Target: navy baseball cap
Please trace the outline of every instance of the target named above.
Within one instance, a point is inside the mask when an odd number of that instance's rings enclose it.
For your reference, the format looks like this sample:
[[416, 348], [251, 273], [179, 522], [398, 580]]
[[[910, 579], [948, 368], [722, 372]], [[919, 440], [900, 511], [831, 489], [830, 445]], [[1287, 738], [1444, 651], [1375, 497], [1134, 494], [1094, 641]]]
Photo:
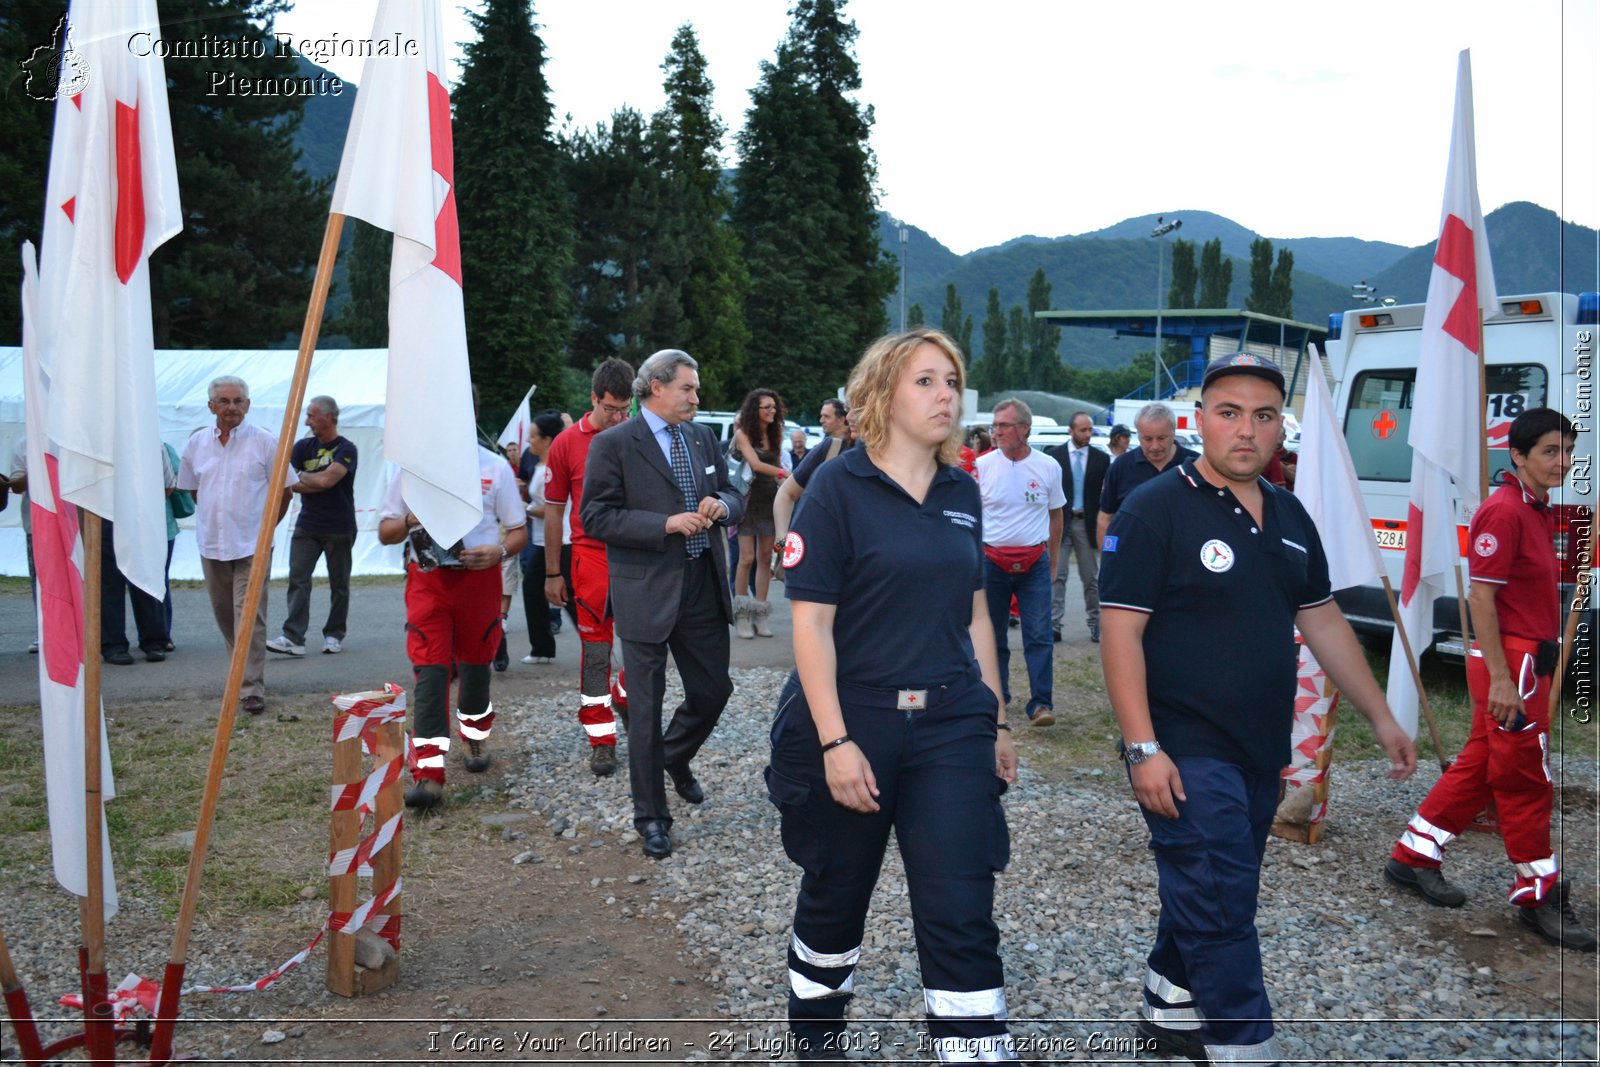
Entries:
[[1275, 386], [1286, 396], [1286, 385], [1283, 373], [1277, 365], [1261, 357], [1245, 352], [1237, 352], [1215, 360], [1208, 365], [1203, 375], [1202, 391], [1215, 381], [1226, 376], [1237, 374], [1248, 374], [1264, 379]]

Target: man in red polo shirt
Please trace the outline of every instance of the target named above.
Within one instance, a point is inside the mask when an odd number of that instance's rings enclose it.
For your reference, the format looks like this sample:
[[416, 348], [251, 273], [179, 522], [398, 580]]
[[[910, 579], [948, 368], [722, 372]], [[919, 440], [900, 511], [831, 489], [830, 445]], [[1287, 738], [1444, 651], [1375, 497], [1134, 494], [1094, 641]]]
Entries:
[[1520, 414], [1511, 425], [1508, 442], [1514, 469], [1474, 514], [1469, 531], [1467, 556], [1472, 584], [1468, 602], [1476, 638], [1468, 662], [1468, 682], [1474, 710], [1470, 735], [1458, 758], [1439, 779], [1395, 845], [1384, 871], [1386, 879], [1439, 906], [1460, 907], [1466, 892], [1445, 880], [1440, 870], [1446, 845], [1493, 799], [1499, 812], [1502, 838], [1515, 875], [1508, 897], [1524, 924], [1558, 946], [1594, 951], [1597, 936], [1579, 923], [1559, 874], [1559, 861], [1550, 843], [1553, 789], [1548, 762], [1549, 711], [1560, 624], [1559, 568], [1553, 542], [1554, 522], [1548, 507], [1548, 493], [1562, 484], [1573, 462], [1574, 425], [1558, 411], [1539, 407]]
[[610, 357], [597, 368], [592, 376], [591, 407], [570, 430], [557, 435], [543, 464], [546, 544], [562, 544], [564, 514], [570, 516], [573, 588], [569, 591], [559, 569], [545, 571], [545, 594], [551, 604], [564, 607], [571, 596], [580, 636], [579, 719], [591, 744], [590, 769], [597, 776], [608, 776], [615, 771], [616, 726], [613, 708], [626, 716], [626, 697], [621, 673], [613, 689], [610, 676], [613, 629], [608, 606], [609, 578], [605, 545], [585, 533], [580, 518], [582, 488], [590, 445], [598, 434], [628, 418], [634, 371], [625, 361]]

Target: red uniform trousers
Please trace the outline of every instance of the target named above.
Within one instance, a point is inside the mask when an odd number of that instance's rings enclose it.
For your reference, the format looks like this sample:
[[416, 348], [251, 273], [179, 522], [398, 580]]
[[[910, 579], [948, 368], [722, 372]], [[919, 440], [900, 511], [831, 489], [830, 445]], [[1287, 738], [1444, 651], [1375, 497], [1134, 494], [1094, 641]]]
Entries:
[[[478, 571], [441, 567], [426, 571], [408, 563], [405, 589], [407, 653], [417, 673], [426, 668], [449, 670], [454, 663], [487, 669], [499, 646], [503, 630], [499, 610], [501, 579], [498, 566]], [[434, 696], [431, 688], [418, 685], [413, 696], [414, 776], [444, 782], [445, 755], [450, 747], [448, 683]], [[467, 699], [461, 697], [456, 711], [457, 725], [464, 739], [485, 740], [493, 726], [494, 712], [484, 685], [481, 707], [466, 707]]]
[[593, 747], [616, 745], [617, 737], [613, 702], [626, 710], [626, 696], [620, 671], [615, 687], [610, 676], [613, 625], [609, 607], [609, 573], [606, 551], [603, 545], [576, 542], [572, 547], [572, 595], [581, 644], [580, 665], [580, 700], [579, 719]]
[[1553, 789], [1548, 766], [1549, 707], [1552, 678], [1535, 676], [1532, 670], [1538, 643], [1508, 636], [1501, 640], [1507, 662], [1524, 700], [1526, 724], [1519, 732], [1503, 726], [1488, 712], [1489, 671], [1475, 642], [1468, 664], [1468, 684], [1474, 707], [1471, 733], [1457, 760], [1436, 783], [1401, 836], [1391, 855], [1411, 867], [1440, 868], [1445, 846], [1484, 809], [1491, 796], [1496, 804], [1506, 853], [1516, 868], [1516, 879], [1508, 895], [1511, 903], [1532, 907], [1541, 905], [1558, 878], [1559, 864], [1552, 850], [1550, 835]]

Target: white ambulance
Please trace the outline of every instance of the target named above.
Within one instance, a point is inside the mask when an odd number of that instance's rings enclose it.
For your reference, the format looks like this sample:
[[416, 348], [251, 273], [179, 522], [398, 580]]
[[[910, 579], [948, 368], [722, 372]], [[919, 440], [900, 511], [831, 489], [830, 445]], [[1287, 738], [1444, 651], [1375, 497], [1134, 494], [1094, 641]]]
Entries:
[[[1501, 297], [1499, 312], [1485, 320], [1484, 347], [1487, 369], [1485, 427], [1488, 434], [1491, 490], [1510, 466], [1507, 438], [1510, 422], [1525, 409], [1549, 405], [1568, 415], [1578, 431], [1574, 467], [1565, 485], [1550, 496], [1557, 523], [1555, 543], [1562, 570], [1563, 610], [1571, 604], [1580, 573], [1594, 574], [1595, 351], [1600, 315], [1600, 292], [1578, 294], [1549, 293]], [[1330, 316], [1327, 349], [1334, 401], [1391, 583], [1398, 594], [1401, 585], [1412, 455], [1407, 439], [1413, 409], [1429, 401], [1414, 395], [1424, 304], [1361, 308]], [[1335, 597], [1357, 631], [1388, 635], [1393, 625], [1382, 586], [1376, 584], [1340, 591]], [[1434, 628], [1440, 652], [1462, 654], [1457, 600], [1453, 593], [1435, 603]], [[1593, 650], [1595, 613], [1592, 597], [1588, 598], [1580, 634]], [[1467, 526], [1457, 529], [1464, 552]]]

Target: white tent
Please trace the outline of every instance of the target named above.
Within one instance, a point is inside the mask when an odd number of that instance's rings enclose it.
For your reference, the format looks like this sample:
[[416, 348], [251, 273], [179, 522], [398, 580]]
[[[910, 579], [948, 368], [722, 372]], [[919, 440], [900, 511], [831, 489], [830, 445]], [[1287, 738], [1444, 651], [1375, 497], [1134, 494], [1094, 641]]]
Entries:
[[[393, 470], [383, 458], [387, 350], [328, 350], [315, 353], [305, 397], [329, 395], [340, 405], [339, 431], [360, 450], [354, 489], [358, 532], [352, 568], [355, 574], [402, 574], [400, 546], [382, 546], [377, 539], [378, 512]], [[180, 454], [191, 432], [215, 424], [207, 405], [207, 386], [217, 376], [234, 375], [249, 383], [252, 403], [248, 421], [275, 434], [279, 431], [296, 359], [295, 351], [231, 351], [165, 350], [155, 352], [156, 387], [161, 437]], [[0, 460], [9, 469], [12, 441], [23, 432], [22, 349], [0, 347]], [[16, 496], [0, 516], [0, 575], [27, 576], [26, 548]], [[193, 518], [181, 520], [170, 571], [171, 579], [202, 579], [193, 528]], [[298, 496], [276, 531], [272, 577], [287, 576], [289, 541], [299, 510]], [[296, 437], [307, 435], [302, 416], [297, 421]], [[326, 574], [320, 561], [317, 574]]]

